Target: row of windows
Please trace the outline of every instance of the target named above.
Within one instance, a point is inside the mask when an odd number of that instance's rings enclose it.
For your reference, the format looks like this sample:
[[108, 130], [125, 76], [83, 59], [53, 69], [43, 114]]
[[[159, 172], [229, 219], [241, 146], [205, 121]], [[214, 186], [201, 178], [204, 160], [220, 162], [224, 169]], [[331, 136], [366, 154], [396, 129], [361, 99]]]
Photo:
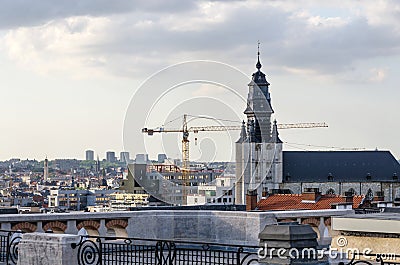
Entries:
[[[346, 197], [347, 196], [352, 196], [357, 195], [357, 192], [352, 187], [345, 192]], [[365, 196], [367, 199], [372, 199], [374, 196], [373, 191], [370, 189], [368, 189], [367, 194], [366, 192]], [[326, 194], [330, 195], [334, 195], [336, 194], [335, 190], [331, 188], [326, 191]], [[380, 195], [382, 194], [377, 194]]]
[[[345, 162], [341, 163], [337, 163], [333, 164], [334, 163], [328, 163], [324, 162], [324, 163], [319, 164], [325, 167], [330, 166], [334, 166], [338, 167], [343, 166], [345, 167], [350, 166], [367, 166], [369, 167], [374, 166], [372, 167], [380, 166], [384, 166], [383, 164], [371, 163], [367, 163], [363, 162], [359, 163], [354, 162], [352, 163]], [[309, 163], [292, 163], [294, 164], [289, 163], [285, 163], [284, 166], [292, 166], [307, 167], [311, 167], [316, 165]]]
[[[373, 176], [369, 173], [368, 172], [365, 176], [365, 179], [368, 180], [372, 180], [373, 178]], [[331, 174], [328, 174], [327, 179], [329, 181], [334, 181], [335, 177]], [[285, 181], [291, 181], [291, 177], [289, 173], [285, 176]], [[397, 180], [398, 180], [397, 172], [392, 175], [392, 179], [396, 181]]]
[[214, 199], [208, 198], [207, 201], [207, 203], [229, 203], [233, 202], [233, 199], [231, 198], [222, 198]]

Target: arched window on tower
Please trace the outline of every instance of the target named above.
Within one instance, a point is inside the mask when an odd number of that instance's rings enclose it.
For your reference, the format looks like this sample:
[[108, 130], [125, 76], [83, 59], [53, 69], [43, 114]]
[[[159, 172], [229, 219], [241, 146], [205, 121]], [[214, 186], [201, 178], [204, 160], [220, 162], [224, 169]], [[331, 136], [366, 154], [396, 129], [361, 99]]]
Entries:
[[374, 192], [370, 189], [369, 188], [366, 194], [366, 199], [372, 201], [374, 196], [373, 193]]
[[286, 176], [285, 175], [285, 180], [286, 182], [290, 182], [291, 178], [290, 174], [288, 172]]
[[346, 193], [345, 195], [348, 196], [352, 196], [356, 195], [356, 191], [352, 188], [350, 188]]
[[331, 188], [327, 190], [326, 193], [328, 195], [335, 195], [335, 191]]

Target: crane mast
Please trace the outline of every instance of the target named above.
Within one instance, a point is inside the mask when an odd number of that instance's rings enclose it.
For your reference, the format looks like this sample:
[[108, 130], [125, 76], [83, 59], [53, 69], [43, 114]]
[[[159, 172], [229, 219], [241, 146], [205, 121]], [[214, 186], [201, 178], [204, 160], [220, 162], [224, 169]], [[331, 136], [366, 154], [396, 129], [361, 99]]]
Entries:
[[187, 195], [188, 191], [187, 190], [189, 185], [188, 181], [190, 168], [189, 151], [189, 132], [187, 126], [187, 116], [185, 113], [183, 118], [182, 137], [182, 169], [181, 167], [182, 177], [183, 186], [182, 193], [182, 202], [185, 206], [187, 203]]

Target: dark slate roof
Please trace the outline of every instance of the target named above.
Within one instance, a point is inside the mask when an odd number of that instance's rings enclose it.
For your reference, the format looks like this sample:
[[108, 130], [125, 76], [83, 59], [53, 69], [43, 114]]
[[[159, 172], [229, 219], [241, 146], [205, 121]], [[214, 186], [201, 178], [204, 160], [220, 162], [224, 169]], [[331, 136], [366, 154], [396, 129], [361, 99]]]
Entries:
[[259, 71], [256, 71], [256, 72], [252, 74], [252, 81], [255, 81], [253, 82], [260, 86], [261, 85], [269, 86], [271, 84], [266, 80], [266, 76], [263, 72]]
[[[389, 151], [283, 151], [283, 182], [324, 182], [328, 181], [328, 176], [331, 174], [333, 181], [341, 181], [345, 182], [360, 181], [393, 181], [393, 175], [395, 174], [400, 177], [400, 164]], [[370, 180], [366, 177], [370, 174]]]

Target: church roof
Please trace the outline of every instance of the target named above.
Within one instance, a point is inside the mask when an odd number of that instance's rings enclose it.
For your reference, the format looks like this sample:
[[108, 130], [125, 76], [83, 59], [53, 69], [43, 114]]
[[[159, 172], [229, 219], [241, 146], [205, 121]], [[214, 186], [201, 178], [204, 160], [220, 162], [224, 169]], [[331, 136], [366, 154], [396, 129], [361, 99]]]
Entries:
[[400, 164], [389, 151], [283, 151], [283, 182], [316, 182], [337, 181], [349, 182], [370, 181], [394, 181], [394, 175], [398, 176], [400, 173]]
[[271, 84], [266, 80], [266, 75], [262, 72], [259, 70], [252, 74], [252, 82], [253, 82], [259, 86], [263, 85], [268, 86]]
[[[341, 196], [335, 195], [321, 195], [317, 201], [313, 202], [304, 202], [303, 199], [302, 194], [275, 194], [260, 200], [257, 204], [257, 209], [266, 211], [267, 210], [318, 210], [331, 209], [333, 204], [344, 203], [346, 202], [346, 198]], [[353, 196], [353, 208], [358, 208], [363, 200], [364, 196]]]
[[263, 85], [268, 86], [270, 85], [268, 81], [266, 80], [266, 76], [261, 70], [262, 64], [261, 66], [260, 59], [260, 53], [258, 50], [258, 54], [256, 66], [257, 70], [256, 72], [252, 74], [252, 81], [258, 85], [260, 86]]

